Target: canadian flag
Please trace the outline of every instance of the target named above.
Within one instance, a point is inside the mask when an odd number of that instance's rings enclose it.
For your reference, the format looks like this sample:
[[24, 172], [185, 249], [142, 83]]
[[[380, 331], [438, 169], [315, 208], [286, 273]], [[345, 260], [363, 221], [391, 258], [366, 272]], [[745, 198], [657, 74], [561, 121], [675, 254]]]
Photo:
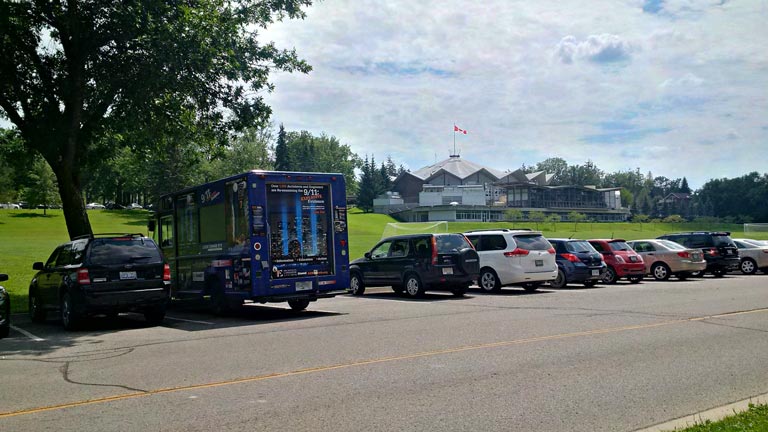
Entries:
[[454, 126], [454, 132], [458, 132], [460, 133], [467, 134], [467, 131], [460, 128], [455, 125]]

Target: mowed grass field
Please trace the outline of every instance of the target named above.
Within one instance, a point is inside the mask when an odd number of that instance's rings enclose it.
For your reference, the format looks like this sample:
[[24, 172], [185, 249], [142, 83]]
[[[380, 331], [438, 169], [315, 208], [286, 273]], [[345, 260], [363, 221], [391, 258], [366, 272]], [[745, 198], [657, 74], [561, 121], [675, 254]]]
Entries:
[[[2, 209], [0, 213], [0, 273], [7, 273], [10, 279], [2, 284], [11, 292], [14, 312], [27, 311], [27, 292], [30, 281], [35, 273], [31, 265], [36, 261], [45, 261], [56, 246], [68, 240], [64, 217], [61, 210], [47, 210], [46, 215], [40, 210], [12, 210]], [[631, 239], [654, 238], [668, 232], [695, 230], [718, 230], [731, 231], [733, 237], [745, 237], [761, 239], [768, 239], [768, 232], [743, 234], [743, 225], [681, 223], [677, 224], [597, 223], [582, 223], [576, 224], [568, 222], [552, 223], [529, 223], [518, 222], [469, 223], [448, 223], [448, 232], [458, 232], [474, 229], [505, 228], [528, 228], [541, 230], [548, 237], [597, 238], [618, 238]], [[350, 209], [348, 216], [350, 259], [356, 259], [372, 248], [381, 237], [387, 223], [397, 222], [387, 215], [364, 213], [356, 209]], [[110, 210], [89, 210], [89, 217], [94, 233], [147, 233], [146, 223], [151, 214], [146, 211]]]

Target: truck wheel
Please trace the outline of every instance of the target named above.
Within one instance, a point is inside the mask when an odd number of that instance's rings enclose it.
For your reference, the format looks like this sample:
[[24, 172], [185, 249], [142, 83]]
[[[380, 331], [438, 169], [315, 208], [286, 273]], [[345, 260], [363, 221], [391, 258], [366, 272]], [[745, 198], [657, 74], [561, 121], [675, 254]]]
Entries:
[[294, 299], [292, 300], [288, 300], [288, 303], [290, 307], [293, 311], [301, 311], [305, 310], [308, 306], [309, 304], [309, 300], [303, 299]]
[[405, 276], [404, 280], [405, 292], [410, 297], [415, 298], [423, 296], [425, 290], [423, 285], [418, 276], [412, 273]]
[[46, 312], [43, 308], [42, 303], [38, 294], [36, 290], [30, 292], [28, 301], [30, 317], [33, 322], [41, 322], [45, 321], [46, 317]]
[[365, 290], [365, 286], [362, 278], [360, 274], [356, 271], [351, 274], [350, 279], [350, 293], [355, 296], [362, 296]]
[[64, 328], [69, 331], [77, 329], [80, 324], [81, 318], [74, 309], [74, 304], [69, 292], [64, 292], [61, 299], [60, 312], [61, 320]]

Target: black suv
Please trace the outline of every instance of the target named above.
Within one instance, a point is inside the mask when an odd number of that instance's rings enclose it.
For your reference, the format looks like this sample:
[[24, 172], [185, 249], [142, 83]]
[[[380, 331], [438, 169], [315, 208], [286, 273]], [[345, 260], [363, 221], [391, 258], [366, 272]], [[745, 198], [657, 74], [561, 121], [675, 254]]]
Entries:
[[[3, 286], [0, 286], [0, 338], [3, 338], [9, 336], [10, 326], [10, 319], [11, 309], [10, 296]], [[8, 280], [8, 274], [0, 274], [0, 282]]]
[[170, 294], [170, 269], [156, 243], [151, 239], [139, 234], [101, 234], [96, 236], [83, 236], [58, 246], [45, 263], [35, 262], [32, 269], [39, 270], [30, 283], [29, 294], [29, 311], [33, 321], [44, 321], [48, 310], [58, 310], [64, 327], [69, 330], [76, 328], [84, 316], [100, 314], [116, 316], [119, 312], [136, 311], [143, 313], [148, 323], [158, 325], [164, 318]]
[[427, 290], [447, 290], [458, 296], [463, 296], [468, 287], [479, 276], [479, 257], [473, 246], [463, 234], [416, 234], [391, 237], [381, 240], [370, 252], [366, 252], [364, 258], [357, 259], [350, 264], [350, 290], [353, 295], [362, 295], [366, 287], [381, 286], [391, 286], [396, 293], [404, 292], [411, 297], [419, 297]]
[[690, 248], [696, 248], [701, 249], [707, 264], [705, 272], [710, 272], [717, 277], [721, 277], [729, 271], [738, 269], [740, 265], [740, 260], [738, 248], [730, 237], [730, 232], [706, 232], [684, 232], [667, 234], [657, 237], [660, 239], [664, 239], [676, 242]]

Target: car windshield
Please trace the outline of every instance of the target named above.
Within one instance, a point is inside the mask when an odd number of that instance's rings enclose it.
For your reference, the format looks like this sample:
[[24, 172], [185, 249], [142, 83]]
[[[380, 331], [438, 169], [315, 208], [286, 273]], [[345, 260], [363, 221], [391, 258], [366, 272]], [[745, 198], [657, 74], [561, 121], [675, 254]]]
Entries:
[[450, 253], [459, 250], [473, 247], [471, 245], [463, 235], [457, 234], [446, 234], [442, 235], [436, 236], [437, 250], [438, 253]]
[[92, 241], [89, 256], [90, 263], [95, 265], [136, 264], [144, 264], [161, 262], [162, 258], [156, 245], [151, 239], [141, 238], [112, 238], [110, 239], [96, 239]]
[[531, 235], [518, 235], [514, 236], [518, 248], [525, 250], [549, 250], [552, 246], [542, 235], [538, 234], [533, 234]]
[[566, 242], [566, 251], [574, 253], [585, 253], [596, 252], [596, 251], [589, 242], [581, 240], [579, 241], [572, 241]]
[[671, 250], [684, 250], [687, 248], [686, 247], [675, 242], [667, 240], [660, 240], [657, 242]]
[[630, 251], [631, 249], [627, 243], [623, 241], [612, 241], [614, 242], [609, 242], [609, 243], [611, 250], [616, 251]]

